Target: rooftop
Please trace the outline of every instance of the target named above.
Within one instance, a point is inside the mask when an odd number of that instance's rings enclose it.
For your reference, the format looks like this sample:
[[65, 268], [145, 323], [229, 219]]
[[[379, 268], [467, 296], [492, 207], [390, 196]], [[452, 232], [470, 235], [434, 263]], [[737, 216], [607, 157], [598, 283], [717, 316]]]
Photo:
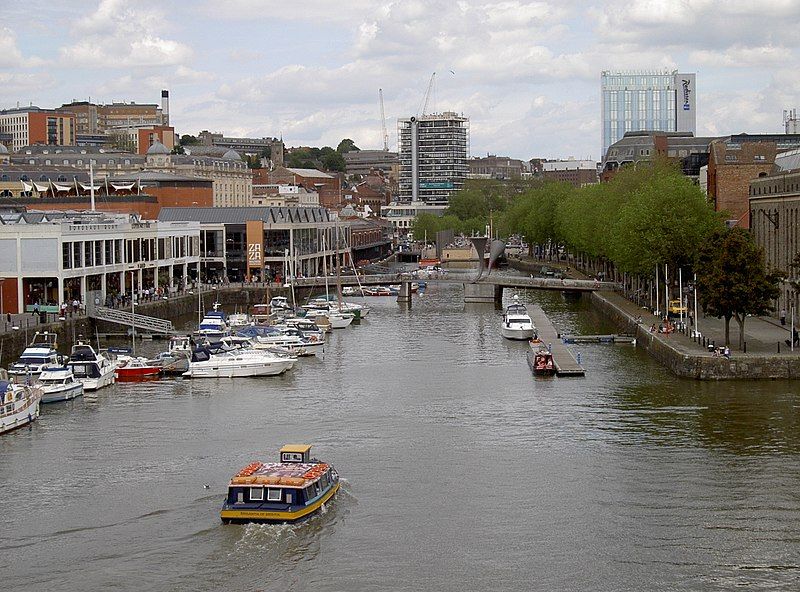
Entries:
[[266, 223], [318, 223], [331, 221], [330, 214], [324, 207], [278, 207], [264, 206], [262, 207], [232, 207], [218, 208], [210, 207], [196, 208], [174, 207], [161, 208], [159, 215], [159, 221], [195, 221], [204, 224], [243, 224], [248, 221], [255, 221], [259, 220]]

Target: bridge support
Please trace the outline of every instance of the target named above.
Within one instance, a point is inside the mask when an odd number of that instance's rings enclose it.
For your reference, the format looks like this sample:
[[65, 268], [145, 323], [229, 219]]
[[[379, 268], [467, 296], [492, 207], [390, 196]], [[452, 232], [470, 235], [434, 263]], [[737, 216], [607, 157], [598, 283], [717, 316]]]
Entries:
[[410, 305], [412, 301], [412, 295], [411, 282], [407, 281], [403, 281], [400, 285], [400, 290], [397, 299], [397, 303], [405, 303]]
[[502, 286], [493, 284], [475, 283], [464, 283], [464, 303], [481, 303], [492, 304], [502, 302]]

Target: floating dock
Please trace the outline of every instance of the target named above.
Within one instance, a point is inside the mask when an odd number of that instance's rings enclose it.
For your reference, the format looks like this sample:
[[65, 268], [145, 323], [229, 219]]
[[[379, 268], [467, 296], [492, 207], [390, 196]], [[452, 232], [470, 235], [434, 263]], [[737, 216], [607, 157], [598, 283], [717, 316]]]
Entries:
[[556, 369], [557, 376], [585, 376], [585, 370], [577, 361], [570, 350], [566, 346], [559, 337], [558, 333], [553, 325], [542, 309], [540, 305], [527, 305], [528, 313], [532, 320], [536, 328], [539, 337], [546, 346], [551, 344], [553, 359]]
[[623, 335], [611, 334], [609, 335], [562, 335], [562, 342], [569, 344], [592, 343], [599, 343], [603, 344], [607, 343], [624, 344], [635, 344], [636, 338], [630, 335]]

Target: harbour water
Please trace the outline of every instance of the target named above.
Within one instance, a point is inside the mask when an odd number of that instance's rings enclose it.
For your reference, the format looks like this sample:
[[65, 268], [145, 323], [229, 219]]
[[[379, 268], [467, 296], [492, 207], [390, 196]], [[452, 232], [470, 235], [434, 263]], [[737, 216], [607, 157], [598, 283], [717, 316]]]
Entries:
[[[586, 378], [533, 379], [525, 359], [526, 344], [502, 340], [499, 333], [500, 312], [486, 306], [463, 306], [461, 287], [438, 286], [404, 310], [391, 298], [371, 298], [374, 311], [361, 325], [332, 333], [324, 358], [301, 359], [292, 371], [275, 379], [179, 380], [117, 385], [69, 403], [46, 406], [34, 426], [0, 437], [0, 495], [4, 525], [0, 533], [0, 566], [4, 590], [461, 590], [733, 590], [796, 590], [800, 576], [800, 396], [789, 382], [704, 383], [678, 379], [630, 346], [580, 345]], [[300, 525], [221, 525], [218, 514], [228, 477], [250, 461], [275, 459], [281, 444], [313, 443], [316, 456], [333, 463], [345, 480], [342, 493], [323, 513]], [[558, 328], [575, 334], [608, 331], [584, 301], [566, 302], [559, 293], [526, 293], [523, 300], [540, 303]]]

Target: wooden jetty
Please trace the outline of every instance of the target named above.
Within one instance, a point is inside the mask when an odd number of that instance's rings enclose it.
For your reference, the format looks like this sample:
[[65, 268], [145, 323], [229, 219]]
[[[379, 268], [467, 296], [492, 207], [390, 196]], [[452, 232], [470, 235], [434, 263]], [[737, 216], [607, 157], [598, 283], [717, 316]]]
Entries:
[[540, 305], [527, 305], [528, 312], [536, 328], [539, 337], [545, 346], [551, 345], [552, 349], [553, 360], [556, 368], [556, 374], [559, 376], [585, 376], [585, 370], [577, 361], [570, 350], [566, 346], [559, 337], [558, 333], [553, 325], [542, 309]]
[[635, 344], [636, 340], [634, 336], [628, 335], [608, 334], [610, 335], [562, 335], [562, 342], [569, 344], [592, 343], [599, 343], [603, 344], [607, 343], [622, 344]]

